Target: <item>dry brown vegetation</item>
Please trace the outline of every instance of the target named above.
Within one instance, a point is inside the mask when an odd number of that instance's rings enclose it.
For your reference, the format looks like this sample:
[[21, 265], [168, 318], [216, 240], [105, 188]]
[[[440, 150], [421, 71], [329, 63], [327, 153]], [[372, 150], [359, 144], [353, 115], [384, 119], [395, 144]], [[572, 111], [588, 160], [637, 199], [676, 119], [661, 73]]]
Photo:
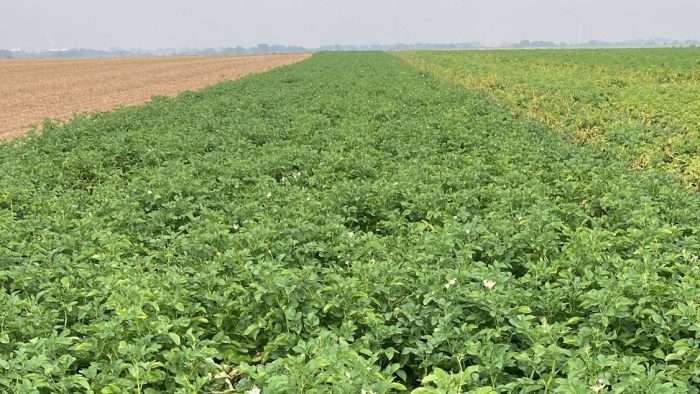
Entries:
[[116, 106], [137, 104], [145, 102], [155, 95], [173, 96], [182, 91], [198, 89], [220, 81], [239, 78], [247, 74], [266, 71], [279, 66], [293, 63], [309, 58], [309, 54], [293, 55], [245, 56], [231, 57], [180, 57], [158, 58], [44, 60], [0, 60], [0, 139], [13, 137], [28, 131], [32, 124], [38, 124], [45, 118], [65, 120], [77, 113], [108, 110]]

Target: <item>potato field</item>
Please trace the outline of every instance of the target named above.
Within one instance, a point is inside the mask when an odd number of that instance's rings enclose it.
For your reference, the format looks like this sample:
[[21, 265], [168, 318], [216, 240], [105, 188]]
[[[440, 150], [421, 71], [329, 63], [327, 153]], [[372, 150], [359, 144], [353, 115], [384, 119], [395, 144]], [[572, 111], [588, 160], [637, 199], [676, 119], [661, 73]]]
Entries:
[[700, 393], [700, 209], [699, 178], [700, 70], [698, 49], [649, 50], [355, 53], [319, 53], [302, 62], [169, 98], [158, 97], [147, 104], [77, 117], [61, 126], [47, 121], [41, 131], [0, 143], [0, 393], [376, 393]]

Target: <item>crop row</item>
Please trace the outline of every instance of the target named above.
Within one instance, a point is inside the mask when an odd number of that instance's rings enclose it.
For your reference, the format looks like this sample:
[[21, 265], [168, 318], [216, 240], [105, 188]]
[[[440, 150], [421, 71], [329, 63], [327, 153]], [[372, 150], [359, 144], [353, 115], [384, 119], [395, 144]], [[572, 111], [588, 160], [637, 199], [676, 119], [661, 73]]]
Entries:
[[558, 131], [567, 133], [577, 142], [586, 142], [614, 152], [635, 168], [664, 168], [681, 175], [682, 179], [691, 186], [700, 189], [700, 110], [696, 103], [700, 102], [700, 50], [692, 48], [680, 49], [658, 49], [523, 51], [417, 52], [400, 55], [405, 60], [427, 72], [486, 94], [514, 108], [520, 113], [545, 124]]

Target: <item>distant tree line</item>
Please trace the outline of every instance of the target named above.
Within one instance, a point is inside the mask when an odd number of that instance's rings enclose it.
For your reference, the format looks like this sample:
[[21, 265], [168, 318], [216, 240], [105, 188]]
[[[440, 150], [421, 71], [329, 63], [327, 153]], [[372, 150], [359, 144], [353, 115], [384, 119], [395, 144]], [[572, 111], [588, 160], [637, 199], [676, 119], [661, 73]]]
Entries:
[[[151, 50], [114, 48], [107, 50], [100, 50], [81, 48], [62, 50], [38, 51], [27, 51], [23, 50], [15, 51], [0, 49], [0, 58], [91, 58], [124, 57], [173, 56], [222, 56], [300, 53], [322, 51], [347, 51], [370, 50], [392, 51], [413, 50], [448, 50], [485, 48], [477, 42], [438, 44], [426, 43], [381, 45], [332, 45], [315, 48], [307, 48], [299, 46], [260, 44], [254, 47], [245, 48], [241, 46], [212, 48], [166, 48]], [[654, 47], [675, 46], [694, 47], [700, 45], [700, 41], [694, 40], [687, 40], [683, 41], [664, 39], [653, 39], [651, 40], [637, 40], [621, 42], [609, 42], [594, 40], [578, 44], [572, 44], [563, 42], [522, 40], [515, 43], [505, 43], [499, 48], [601, 48], [624, 47]]]
[[160, 56], [215, 56], [238, 55], [279, 54], [312, 52], [312, 50], [304, 47], [279, 45], [260, 44], [254, 47], [246, 48], [240, 46], [236, 47], [210, 48], [167, 48], [152, 50], [130, 49], [130, 50], [114, 48], [107, 50], [99, 50], [83, 48], [78, 48], [63, 50], [37, 51], [38, 52], [24, 50], [16, 51], [0, 50], [0, 57], [31, 58], [95, 58], [118, 57], [137, 57]]
[[483, 47], [477, 42], [468, 42], [466, 43], [453, 43], [443, 44], [421, 43], [412, 44], [370, 45], [339, 45], [323, 46], [315, 49], [318, 51], [357, 51], [376, 50], [389, 51], [394, 50], [398, 51], [407, 50], [439, 50], [462, 49], [474, 49]]
[[567, 43], [563, 42], [557, 43], [550, 41], [538, 41], [522, 40], [516, 43], [504, 43], [500, 48], [591, 48], [614, 48], [637, 47], [696, 47], [700, 42], [695, 40], [686, 40], [682, 41], [659, 38], [660, 39], [640, 40], [635, 40], [619, 42], [611, 42], [599, 40], [591, 40], [587, 42], [577, 43]]
[[38, 52], [26, 51], [15, 51], [11, 52], [11, 56], [17, 58], [94, 58], [117, 57], [126, 57], [137, 56], [140, 55], [128, 50], [98, 50], [82, 48], [72, 48], [74, 49], [43, 51]]

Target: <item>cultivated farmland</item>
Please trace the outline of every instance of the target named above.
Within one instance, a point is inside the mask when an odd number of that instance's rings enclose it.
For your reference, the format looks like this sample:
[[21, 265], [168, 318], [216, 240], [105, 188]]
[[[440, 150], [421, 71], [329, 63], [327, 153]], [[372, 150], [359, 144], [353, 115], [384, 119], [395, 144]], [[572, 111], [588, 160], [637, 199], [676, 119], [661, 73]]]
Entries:
[[406, 53], [401, 56], [412, 64], [445, 80], [465, 86], [488, 95], [512, 107], [521, 114], [548, 125], [555, 130], [569, 134], [574, 141], [594, 144], [600, 149], [613, 151], [635, 168], [660, 167], [680, 174], [684, 181], [700, 191], [700, 49], [626, 49], [622, 50], [492, 51]]
[[77, 119], [0, 145], [0, 389], [19, 393], [48, 392], [155, 393], [159, 392], [294, 393], [517, 393], [540, 392], [565, 393], [697, 393], [699, 388], [700, 196], [662, 165], [635, 169], [614, 150], [572, 142], [572, 138], [526, 116], [509, 103], [444, 80], [386, 53], [319, 53], [304, 62], [142, 105]]
[[120, 105], [131, 105], [143, 103], [155, 95], [173, 96], [184, 90], [199, 89], [207, 85], [224, 80], [236, 79], [250, 73], [266, 71], [272, 68], [307, 59], [310, 54], [261, 56], [153, 58], [59, 60], [0, 60], [0, 139], [12, 137], [27, 131], [31, 124], [41, 123], [45, 117], [54, 119], [65, 120], [80, 112], [107, 110]]

